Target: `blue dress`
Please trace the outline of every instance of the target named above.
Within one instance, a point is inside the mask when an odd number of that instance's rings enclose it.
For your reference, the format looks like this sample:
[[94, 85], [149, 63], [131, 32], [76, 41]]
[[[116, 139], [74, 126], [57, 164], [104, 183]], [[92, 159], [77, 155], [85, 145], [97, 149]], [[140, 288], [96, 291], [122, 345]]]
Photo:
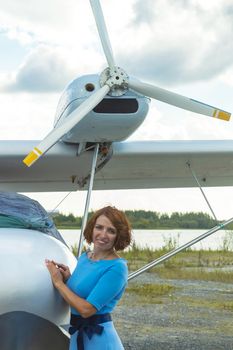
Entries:
[[[93, 261], [87, 257], [87, 253], [81, 254], [81, 256], [73, 273], [67, 282], [67, 286], [75, 293], [86, 300], [96, 308], [97, 310], [96, 314], [100, 314], [111, 313], [124, 292], [127, 282], [128, 273], [127, 264], [125, 260], [121, 258], [110, 260], [105, 260]], [[102, 335], [94, 334], [90, 340], [85, 333], [84, 335], [84, 344], [85, 350], [124, 350], [123, 346], [111, 320], [110, 322], [101, 323], [104, 328]], [[78, 331], [71, 336], [69, 350], [77, 350], [77, 337]], [[72, 307], [71, 310], [72, 314], [79, 315], [78, 311]]]

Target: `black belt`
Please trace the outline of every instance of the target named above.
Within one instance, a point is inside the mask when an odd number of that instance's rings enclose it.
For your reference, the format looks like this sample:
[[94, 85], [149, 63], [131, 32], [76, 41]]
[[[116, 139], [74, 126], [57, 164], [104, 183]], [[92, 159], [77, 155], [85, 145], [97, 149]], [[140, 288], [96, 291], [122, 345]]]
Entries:
[[69, 332], [71, 335], [78, 331], [77, 342], [77, 349], [80, 350], [84, 350], [84, 346], [83, 339], [84, 332], [86, 333], [89, 339], [91, 339], [94, 334], [98, 334], [101, 335], [103, 331], [104, 327], [99, 324], [103, 323], [108, 322], [112, 320], [111, 315], [108, 313], [104, 314], [100, 314], [91, 316], [92, 317], [84, 318], [82, 317], [77, 315], [71, 314], [70, 325]]

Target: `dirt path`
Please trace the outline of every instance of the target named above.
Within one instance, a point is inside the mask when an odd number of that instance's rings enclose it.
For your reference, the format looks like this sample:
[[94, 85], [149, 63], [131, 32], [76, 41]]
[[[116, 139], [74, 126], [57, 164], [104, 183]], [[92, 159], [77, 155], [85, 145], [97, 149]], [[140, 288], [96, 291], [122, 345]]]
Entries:
[[163, 297], [161, 304], [145, 304], [135, 303], [135, 296], [126, 292], [123, 302], [117, 308], [113, 315], [115, 324], [126, 350], [233, 350], [233, 285], [221, 283], [199, 281], [165, 280], [160, 279], [154, 274], [145, 273], [130, 283], [164, 283], [172, 285], [175, 287], [174, 291], [170, 294]]

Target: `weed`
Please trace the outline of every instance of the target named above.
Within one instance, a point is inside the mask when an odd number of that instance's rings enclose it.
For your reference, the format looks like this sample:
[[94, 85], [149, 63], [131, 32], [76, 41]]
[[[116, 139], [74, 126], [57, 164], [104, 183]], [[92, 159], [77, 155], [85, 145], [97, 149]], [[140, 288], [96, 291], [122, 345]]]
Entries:
[[127, 287], [126, 292], [126, 298], [125, 296], [122, 303], [125, 304], [127, 303], [127, 295], [131, 295], [130, 299], [132, 304], [132, 295], [134, 296], [133, 299], [134, 303], [138, 305], [139, 304], [160, 304], [163, 302], [162, 297], [167, 295], [171, 296], [172, 293], [175, 289], [175, 287], [171, 285], [167, 284], [131, 284]]
[[210, 281], [226, 283], [232, 283], [233, 279], [233, 271], [231, 272], [227, 272], [219, 270], [221, 269], [216, 269], [212, 271], [207, 271], [202, 268], [197, 268], [185, 269], [177, 268], [169, 269], [162, 267], [158, 268], [156, 268], [156, 273], [162, 278], [171, 279], [192, 280], [199, 280]]

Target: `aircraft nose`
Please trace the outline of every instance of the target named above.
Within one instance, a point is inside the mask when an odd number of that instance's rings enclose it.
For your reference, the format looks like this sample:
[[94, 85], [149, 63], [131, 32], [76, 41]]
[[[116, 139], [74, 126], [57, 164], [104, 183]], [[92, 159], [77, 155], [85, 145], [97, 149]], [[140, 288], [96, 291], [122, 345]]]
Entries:
[[22, 229], [1, 229], [0, 231], [0, 273], [2, 281], [0, 291], [0, 314], [15, 311], [25, 311], [37, 315], [57, 324], [63, 324], [68, 323], [69, 317], [69, 307], [64, 301], [52, 284], [49, 273], [44, 262], [45, 258], [53, 259], [70, 266], [72, 271], [76, 264], [76, 259], [66, 246], [58, 240], [38, 231]]

